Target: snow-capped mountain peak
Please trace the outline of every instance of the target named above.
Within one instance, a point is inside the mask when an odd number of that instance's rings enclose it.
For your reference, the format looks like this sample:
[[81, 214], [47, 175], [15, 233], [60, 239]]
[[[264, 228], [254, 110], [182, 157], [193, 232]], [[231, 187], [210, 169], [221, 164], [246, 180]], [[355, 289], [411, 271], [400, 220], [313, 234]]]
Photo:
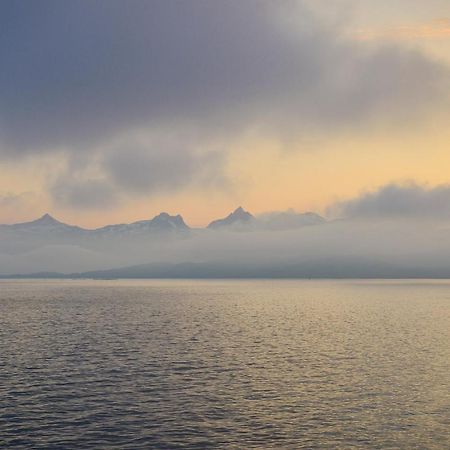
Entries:
[[232, 228], [248, 225], [255, 220], [253, 215], [246, 211], [240, 206], [227, 216], [227, 217], [213, 221], [207, 227], [211, 229], [216, 229], [226, 227], [234, 227]]

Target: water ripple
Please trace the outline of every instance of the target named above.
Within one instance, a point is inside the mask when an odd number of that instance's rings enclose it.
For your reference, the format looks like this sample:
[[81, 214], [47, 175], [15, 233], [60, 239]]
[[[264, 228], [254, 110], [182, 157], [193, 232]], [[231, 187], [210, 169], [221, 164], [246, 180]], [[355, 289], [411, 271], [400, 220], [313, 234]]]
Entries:
[[450, 449], [450, 283], [265, 281], [152, 281], [0, 281], [0, 448], [37, 448], [204, 449], [215, 448], [238, 449], [331, 449], [340, 448], [407, 449]]

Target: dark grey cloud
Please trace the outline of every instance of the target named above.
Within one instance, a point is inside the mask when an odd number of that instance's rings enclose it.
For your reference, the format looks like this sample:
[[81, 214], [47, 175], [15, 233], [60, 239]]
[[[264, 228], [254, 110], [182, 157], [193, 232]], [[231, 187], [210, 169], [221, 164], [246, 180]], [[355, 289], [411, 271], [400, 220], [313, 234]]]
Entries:
[[111, 177], [117, 185], [129, 191], [140, 193], [166, 189], [173, 190], [186, 185], [191, 179], [196, 161], [192, 158], [190, 154], [182, 153], [179, 155], [172, 153], [167, 153], [162, 156], [157, 153], [150, 154], [142, 151], [127, 151], [125, 152], [118, 152], [108, 158], [106, 162], [106, 168], [109, 172]]
[[[5, 0], [0, 3], [0, 59], [0, 156], [17, 160], [25, 155], [40, 155], [45, 152], [64, 151], [70, 167], [50, 175], [49, 192], [56, 204], [77, 207], [113, 206], [128, 196], [170, 192], [190, 186], [224, 183], [223, 164], [230, 141], [249, 129], [281, 138], [312, 133], [329, 133], [344, 127], [358, 128], [379, 120], [397, 125], [424, 117], [429, 109], [448, 104], [450, 72], [447, 67], [418, 52], [397, 46], [371, 46], [346, 39], [338, 26], [322, 20], [307, 1], [231, 0], [224, 1], [118, 0], [42, 0], [38, 2], [23, 0]], [[148, 135], [147, 141], [136, 146], [136, 135]], [[72, 161], [81, 161], [75, 168]]]
[[174, 2], [162, 0], [142, 1], [95, 0], [78, 2], [46, 0], [39, 4], [20, 1], [2, 3], [1, 26], [3, 35], [0, 50], [4, 69], [0, 76], [0, 93], [2, 136], [6, 146], [18, 149], [32, 149], [78, 144], [82, 145], [132, 126], [184, 119], [197, 121], [200, 113], [204, 119], [213, 111], [234, 105], [246, 91], [260, 90], [265, 78], [273, 75], [265, 70], [282, 57], [284, 39], [278, 38], [269, 18], [268, 7], [251, 0], [247, 2]]
[[153, 128], [187, 126], [202, 134], [234, 134], [247, 127], [258, 127], [268, 132], [289, 133], [308, 130], [312, 127], [327, 128], [344, 124], [358, 127], [364, 119], [387, 116], [405, 120], [447, 96], [448, 69], [417, 52], [392, 46], [368, 49], [362, 45], [344, 40], [337, 29], [324, 23], [301, 1], [229, 0], [225, 1], [109, 0], [43, 0], [39, 2], [20, 0], [4, 0], [0, 7], [0, 56], [3, 64], [0, 73], [0, 140], [3, 153], [37, 152], [60, 148], [79, 151], [108, 140], [135, 127]]
[[118, 148], [112, 153], [107, 155], [103, 163], [103, 168], [117, 187], [131, 193], [148, 193], [174, 191], [193, 183], [204, 184], [214, 179], [214, 172], [220, 180], [221, 159], [219, 154], [197, 154], [191, 149], [172, 147], [158, 145], [147, 147], [135, 147], [130, 149]]
[[77, 178], [72, 178], [69, 174], [64, 174], [56, 179], [50, 186], [49, 192], [54, 203], [58, 206], [75, 208], [76, 209], [106, 209], [114, 206], [119, 202], [120, 194], [108, 180], [101, 179]]
[[157, 193], [174, 192], [188, 186], [195, 187], [223, 187], [227, 182], [222, 173], [222, 153], [216, 152], [198, 153], [188, 142], [180, 149], [172, 139], [160, 139], [155, 142], [145, 144], [134, 142], [128, 142], [89, 157], [83, 154], [79, 157], [73, 157], [62, 174], [57, 175], [49, 183], [49, 192], [55, 204], [61, 206], [67, 206], [78, 209], [103, 208], [112, 207], [131, 197], [153, 195]]
[[370, 192], [364, 193], [357, 198], [335, 204], [329, 209], [329, 213], [345, 217], [360, 218], [400, 218], [433, 219], [450, 219], [450, 185], [441, 185], [434, 187], [422, 186], [411, 182], [404, 184], [391, 184], [381, 187], [377, 190]]

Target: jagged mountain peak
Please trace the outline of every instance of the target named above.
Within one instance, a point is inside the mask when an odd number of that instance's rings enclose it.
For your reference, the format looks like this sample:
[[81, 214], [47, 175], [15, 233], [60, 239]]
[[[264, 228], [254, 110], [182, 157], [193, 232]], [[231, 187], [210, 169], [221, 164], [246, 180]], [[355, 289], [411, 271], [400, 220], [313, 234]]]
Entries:
[[208, 228], [215, 229], [225, 227], [239, 227], [243, 225], [247, 225], [255, 219], [253, 215], [239, 206], [231, 213], [227, 217], [213, 221], [208, 225]]
[[19, 223], [12, 226], [16, 226], [21, 227], [50, 226], [64, 226], [68, 227], [71, 225], [67, 225], [59, 221], [52, 216], [48, 213], [45, 213], [45, 214], [38, 218], [34, 220], [27, 222]]
[[176, 215], [170, 215], [169, 213], [165, 212], [161, 212], [152, 219], [153, 220], [157, 219], [164, 220], [177, 219], [181, 218], [182, 220], [182, 216], [180, 214]]
[[38, 218], [34, 220], [27, 222], [19, 223], [10, 225], [6, 225], [9, 229], [22, 232], [33, 233], [63, 233], [75, 231], [80, 232], [84, 230], [80, 227], [69, 225], [59, 221], [52, 216], [48, 213], [46, 213]]
[[46, 213], [39, 218], [31, 222], [31, 223], [38, 224], [38, 223], [43, 224], [61, 224], [61, 222], [57, 220], [48, 213]]
[[181, 215], [171, 215], [166, 212], [162, 212], [151, 219], [141, 220], [128, 224], [108, 225], [96, 230], [97, 233], [108, 233], [108, 234], [116, 232], [123, 234], [128, 234], [132, 235], [145, 233], [150, 231], [163, 232], [181, 232], [188, 231], [190, 228], [184, 221]]
[[253, 218], [253, 215], [247, 211], [245, 210], [240, 206], [234, 210], [229, 216], [229, 217], [232, 216], [238, 217]]
[[187, 229], [189, 228], [184, 221], [181, 215], [171, 215], [166, 212], [162, 212], [149, 221], [149, 223], [157, 225], [165, 225], [169, 226], [173, 228], [183, 229]]

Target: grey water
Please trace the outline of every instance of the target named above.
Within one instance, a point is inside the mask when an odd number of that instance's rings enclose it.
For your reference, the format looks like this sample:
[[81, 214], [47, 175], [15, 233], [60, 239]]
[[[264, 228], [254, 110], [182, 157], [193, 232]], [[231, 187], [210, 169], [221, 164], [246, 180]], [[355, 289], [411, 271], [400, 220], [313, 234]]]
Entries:
[[64, 448], [185, 449], [301, 449], [370, 448], [377, 449], [450, 449], [450, 281], [313, 281], [235, 280], [39, 281], [0, 281], [0, 448], [60, 449]]

